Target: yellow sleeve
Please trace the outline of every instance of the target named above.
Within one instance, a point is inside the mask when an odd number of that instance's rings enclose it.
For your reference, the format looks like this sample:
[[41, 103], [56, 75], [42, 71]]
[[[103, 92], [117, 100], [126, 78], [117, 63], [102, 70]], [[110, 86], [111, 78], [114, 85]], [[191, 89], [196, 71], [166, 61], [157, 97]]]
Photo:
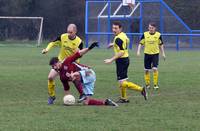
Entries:
[[61, 44], [61, 42], [60, 41], [56, 41], [54, 42], [50, 42], [46, 48], [47, 50], [48, 51], [55, 46], [60, 46]]

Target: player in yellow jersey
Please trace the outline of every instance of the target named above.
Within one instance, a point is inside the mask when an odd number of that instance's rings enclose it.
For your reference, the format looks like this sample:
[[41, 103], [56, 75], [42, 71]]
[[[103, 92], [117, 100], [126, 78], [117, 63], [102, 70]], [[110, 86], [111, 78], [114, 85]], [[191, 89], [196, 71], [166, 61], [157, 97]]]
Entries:
[[162, 53], [162, 55], [165, 61], [166, 56], [165, 55], [163, 43], [162, 38], [160, 33], [156, 31], [156, 27], [155, 23], [150, 23], [148, 29], [150, 31], [145, 32], [141, 38], [140, 43], [138, 47], [137, 54], [137, 56], [141, 56], [140, 55], [141, 46], [144, 46], [144, 67], [145, 72], [144, 77], [145, 83], [147, 88], [150, 88], [150, 70], [153, 69], [153, 77], [154, 89], [158, 89], [159, 88], [158, 83], [158, 71], [159, 55], [160, 49]]
[[[61, 62], [62, 61], [67, 57], [71, 56], [72, 55], [80, 49], [84, 48], [83, 47], [83, 43], [81, 39], [76, 35], [77, 31], [77, 28], [75, 24], [69, 24], [67, 28], [67, 33], [62, 34], [61, 36], [57, 37], [57, 39], [49, 43], [47, 47], [41, 51], [43, 52], [41, 53], [45, 54], [51, 49], [56, 46], [59, 46], [60, 48], [59, 55], [58, 53], [58, 58]], [[54, 80], [59, 74], [59, 72], [54, 69], [51, 69], [48, 76], [48, 92], [49, 96], [48, 100], [48, 104], [53, 104], [56, 97], [55, 96], [55, 84]], [[82, 87], [82, 86], [80, 82], [74, 82], [75, 85], [81, 96], [82, 92], [83, 94]]]
[[128, 77], [127, 75], [129, 64], [129, 58], [128, 49], [129, 39], [123, 31], [122, 33], [122, 24], [119, 22], [114, 22], [112, 26], [112, 30], [115, 35], [115, 37], [113, 41], [113, 43], [109, 44], [108, 48], [109, 47], [114, 47], [114, 50], [115, 54], [112, 58], [106, 59], [103, 61], [107, 64], [109, 64], [113, 62], [114, 60], [116, 63], [117, 79], [119, 83], [121, 92], [121, 96], [119, 100], [116, 102], [121, 103], [128, 103], [129, 101], [126, 92], [127, 88], [128, 88], [141, 92], [141, 93], [144, 97], [146, 101], [147, 99], [147, 94], [146, 89], [142, 87], [131, 82], [127, 81]]

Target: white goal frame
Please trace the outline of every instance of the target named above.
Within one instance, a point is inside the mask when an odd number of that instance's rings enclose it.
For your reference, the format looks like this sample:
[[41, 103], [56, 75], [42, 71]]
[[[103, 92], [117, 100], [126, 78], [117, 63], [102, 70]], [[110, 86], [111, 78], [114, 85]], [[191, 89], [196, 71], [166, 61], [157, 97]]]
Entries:
[[45, 18], [41, 17], [28, 17], [14, 16], [0, 16], [0, 19], [36, 19], [40, 20], [40, 27], [37, 41], [37, 46], [41, 46], [40, 45], [42, 41], [42, 37], [43, 23], [43, 19]]
[[[125, 17], [126, 18], [130, 18], [136, 10], [140, 5], [139, 1], [134, 7], [130, 13], [131, 14], [125, 15], [117, 15], [118, 11], [122, 8], [121, 7], [125, 6], [122, 4], [124, 3], [120, 3], [116, 10], [114, 11], [113, 16], [111, 13], [110, 17], [113, 18], [121, 18]], [[100, 18], [108, 18], [108, 15], [103, 15], [103, 14], [107, 8], [108, 7], [108, 3], [107, 2], [101, 11], [98, 15], [97, 17]]]

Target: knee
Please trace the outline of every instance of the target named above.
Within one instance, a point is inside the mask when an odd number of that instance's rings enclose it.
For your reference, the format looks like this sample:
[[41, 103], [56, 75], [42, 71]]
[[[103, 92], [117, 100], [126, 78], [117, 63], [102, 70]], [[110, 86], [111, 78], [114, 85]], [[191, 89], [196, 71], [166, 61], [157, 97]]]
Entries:
[[120, 88], [128, 86], [127, 85], [127, 81], [122, 81], [118, 84], [120, 84]]
[[48, 78], [48, 80], [53, 81], [55, 79], [53, 77], [49, 75]]
[[157, 68], [153, 68], [153, 72], [157, 72], [159, 70]]

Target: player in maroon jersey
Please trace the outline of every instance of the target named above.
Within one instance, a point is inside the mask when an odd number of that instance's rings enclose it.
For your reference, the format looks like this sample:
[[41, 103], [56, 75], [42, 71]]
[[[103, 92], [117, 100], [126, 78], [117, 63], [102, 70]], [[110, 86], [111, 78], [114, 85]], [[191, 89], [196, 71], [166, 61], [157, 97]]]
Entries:
[[[64, 89], [65, 95], [70, 94], [69, 88], [70, 90], [69, 82], [76, 81], [80, 81], [78, 82], [82, 83], [83, 87], [86, 90], [88, 90], [85, 88], [92, 88], [92, 92], [91, 90], [89, 93], [86, 91], [84, 93], [84, 97], [80, 100], [83, 100], [85, 105], [106, 105], [117, 106], [117, 104], [113, 102], [113, 101], [109, 99], [103, 100], [99, 100], [90, 98], [89, 96], [93, 95], [94, 81], [95, 83], [96, 78], [94, 79], [89, 80], [90, 84], [90, 86], [85, 87], [83, 80], [84, 80], [83, 75], [76, 75], [76, 77], [72, 77], [73, 72], [74, 73], [81, 72], [91, 71], [91, 68], [85, 65], [80, 64], [75, 62], [76, 60], [85, 54], [90, 50], [97, 46], [98, 46], [98, 42], [93, 42], [90, 46], [89, 48], [85, 48], [81, 50], [80, 50], [70, 57], [66, 58], [63, 62], [60, 62], [57, 57], [53, 57], [50, 61], [49, 65], [53, 66], [51, 67], [53, 68], [59, 72], [61, 82], [62, 82]], [[92, 76], [92, 73], [91, 74]], [[83, 90], [84, 92], [84, 89]]]

